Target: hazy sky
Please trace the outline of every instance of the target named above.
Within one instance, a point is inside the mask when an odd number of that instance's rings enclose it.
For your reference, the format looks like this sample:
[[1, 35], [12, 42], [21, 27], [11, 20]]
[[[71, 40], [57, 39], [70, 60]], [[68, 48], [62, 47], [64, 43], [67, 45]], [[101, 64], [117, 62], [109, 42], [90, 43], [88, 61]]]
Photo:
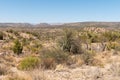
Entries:
[[74, 22], [91, 21], [120, 21], [120, 0], [0, 0], [0, 22], [22, 22], [37, 23], [41, 23], [45, 22], [50, 23], [57, 23], [70, 22]]

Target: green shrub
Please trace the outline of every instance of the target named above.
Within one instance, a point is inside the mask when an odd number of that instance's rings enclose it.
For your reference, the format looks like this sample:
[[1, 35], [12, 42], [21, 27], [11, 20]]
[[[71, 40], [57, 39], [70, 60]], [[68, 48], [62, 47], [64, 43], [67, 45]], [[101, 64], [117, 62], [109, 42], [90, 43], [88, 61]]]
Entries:
[[87, 38], [90, 39], [90, 42], [93, 43], [99, 42], [99, 35], [97, 33], [91, 32], [87, 32]]
[[80, 53], [80, 47], [81, 47], [79, 43], [76, 38], [75, 38], [73, 34], [75, 34], [71, 31], [73, 30], [67, 29], [64, 30], [64, 34], [63, 37], [58, 41], [60, 42], [58, 42], [60, 47], [61, 47], [63, 51], [68, 52], [72, 52], [70, 53], [76, 54]]
[[119, 43], [115, 42], [109, 42], [106, 46], [108, 50], [115, 49], [113, 50], [120, 51], [120, 47]]
[[70, 49], [73, 42], [73, 35], [72, 31], [71, 31], [67, 29], [66, 29], [62, 38], [59, 42], [60, 47], [62, 47], [63, 51], [71, 52], [70, 51]]
[[14, 41], [13, 52], [18, 55], [22, 53], [23, 47], [19, 40], [16, 40]]
[[106, 32], [101, 35], [104, 36], [104, 39], [105, 37], [107, 41], [114, 41], [120, 38], [120, 33], [116, 31], [108, 31], [110, 32]]
[[40, 63], [40, 59], [38, 57], [34, 57], [30, 56], [31, 57], [27, 57], [22, 60], [19, 65], [18, 68], [22, 70], [29, 70], [39, 67]]

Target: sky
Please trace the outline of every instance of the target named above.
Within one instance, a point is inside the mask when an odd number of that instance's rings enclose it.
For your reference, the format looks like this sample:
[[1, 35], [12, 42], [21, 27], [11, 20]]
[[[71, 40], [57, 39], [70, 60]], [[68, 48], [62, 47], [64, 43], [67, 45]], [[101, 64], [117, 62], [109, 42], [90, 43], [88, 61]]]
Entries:
[[120, 22], [120, 0], [0, 0], [0, 23], [11, 23], [9, 22], [16, 23], [61, 23], [78, 22], [82, 22], [95, 21], [116, 22]]

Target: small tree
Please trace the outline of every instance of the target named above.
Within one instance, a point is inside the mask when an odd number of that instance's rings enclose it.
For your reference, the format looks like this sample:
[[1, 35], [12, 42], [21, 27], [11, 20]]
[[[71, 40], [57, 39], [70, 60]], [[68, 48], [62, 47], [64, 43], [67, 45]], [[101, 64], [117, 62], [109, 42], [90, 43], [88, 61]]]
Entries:
[[23, 47], [21, 43], [20, 44], [19, 40], [15, 40], [13, 48], [13, 52], [17, 54], [18, 55], [22, 53]]

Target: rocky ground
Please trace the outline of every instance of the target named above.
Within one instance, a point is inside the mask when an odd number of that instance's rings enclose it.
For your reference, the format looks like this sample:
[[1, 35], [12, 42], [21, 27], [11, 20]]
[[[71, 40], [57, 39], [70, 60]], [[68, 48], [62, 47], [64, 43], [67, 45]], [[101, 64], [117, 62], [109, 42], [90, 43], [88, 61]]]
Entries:
[[5, 66], [7, 70], [6, 71], [10, 74], [5, 75], [1, 75], [0, 78], [0, 80], [10, 80], [7, 78], [12, 77], [13, 79], [11, 80], [16, 80], [13, 78], [17, 77], [22, 78], [18, 80], [120, 80], [120, 56], [118, 55], [113, 55], [115, 56], [112, 56], [107, 60], [111, 62], [106, 64], [105, 65], [104, 67], [94, 66], [83, 65], [79, 67], [74, 67], [74, 68], [61, 65], [57, 65], [57, 66], [55, 70], [51, 70], [37, 69], [30, 71], [21, 71], [19, 70], [15, 67], [14, 66], [9, 68], [10, 67], [6, 65], [2, 65], [2, 63], [0, 66], [5, 68]]

